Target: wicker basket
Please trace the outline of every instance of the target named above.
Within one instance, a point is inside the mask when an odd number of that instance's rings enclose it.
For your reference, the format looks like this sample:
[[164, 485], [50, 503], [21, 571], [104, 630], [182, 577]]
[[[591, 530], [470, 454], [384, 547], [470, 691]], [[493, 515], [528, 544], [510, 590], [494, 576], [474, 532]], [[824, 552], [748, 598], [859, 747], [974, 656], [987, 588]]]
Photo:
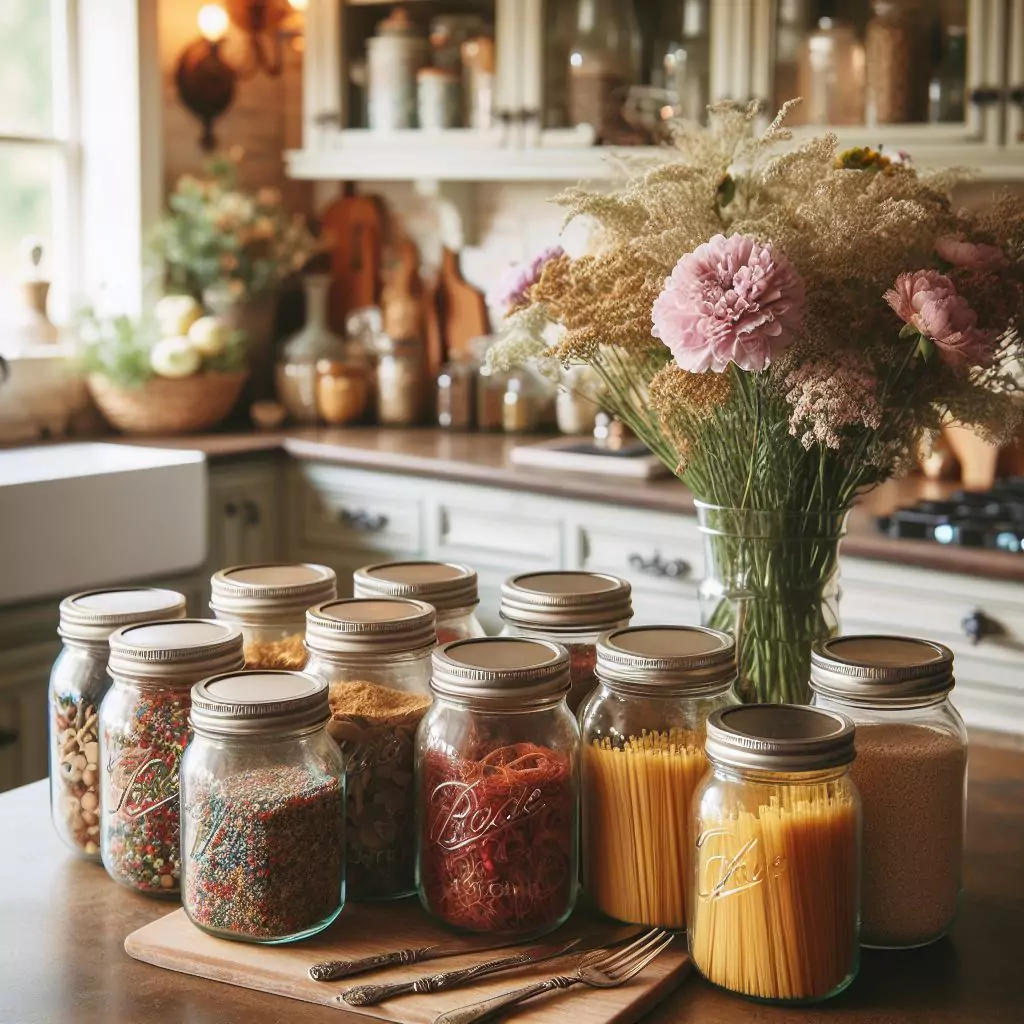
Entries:
[[177, 379], [154, 377], [138, 388], [120, 387], [99, 373], [88, 376], [89, 390], [103, 417], [117, 430], [131, 434], [178, 434], [199, 431], [213, 427], [229, 414], [239, 397], [248, 372], [230, 373], [204, 373]]

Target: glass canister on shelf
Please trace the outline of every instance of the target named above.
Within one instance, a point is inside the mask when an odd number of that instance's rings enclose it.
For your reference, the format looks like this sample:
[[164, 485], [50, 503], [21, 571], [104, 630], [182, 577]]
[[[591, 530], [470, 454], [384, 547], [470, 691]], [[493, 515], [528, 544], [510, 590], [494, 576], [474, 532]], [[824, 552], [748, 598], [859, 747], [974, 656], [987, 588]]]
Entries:
[[420, 68], [417, 74], [417, 93], [419, 128], [427, 130], [436, 130], [462, 127], [462, 79], [458, 72], [447, 68], [429, 66]]
[[246, 668], [298, 670], [304, 666], [307, 656], [303, 641], [306, 609], [337, 596], [337, 578], [333, 569], [322, 565], [300, 563], [296, 564], [265, 564], [229, 567], [216, 572], [211, 579], [211, 608], [216, 618], [240, 628], [244, 637]]
[[500, 615], [505, 624], [502, 636], [521, 636], [558, 642], [569, 650], [571, 662], [571, 689], [567, 698], [569, 708], [574, 711], [596, 684], [596, 643], [603, 632], [628, 626], [632, 617], [631, 587], [628, 582], [612, 575], [579, 571], [530, 572], [512, 577], [502, 585]]
[[589, 367], [582, 365], [576, 365], [561, 370], [555, 404], [556, 420], [559, 431], [567, 435], [592, 435], [595, 427], [597, 414], [600, 410], [597, 398], [600, 388], [600, 383], [594, 371]]
[[418, 842], [418, 884], [420, 900], [428, 911], [457, 929], [501, 934], [554, 929], [570, 915], [577, 897], [577, 791], [578, 727], [565, 702], [570, 677], [567, 651], [555, 643], [517, 638], [486, 638], [452, 642], [434, 652], [431, 687], [435, 699], [417, 734]]
[[442, 644], [458, 639], [481, 637], [486, 635], [474, 612], [479, 602], [477, 573], [471, 568], [462, 564], [426, 561], [380, 562], [357, 570], [353, 576], [354, 596], [358, 598], [385, 597], [409, 598], [425, 602], [436, 610], [437, 643]]
[[371, 130], [384, 131], [413, 128], [417, 126], [417, 71], [430, 61], [430, 44], [404, 6], [396, 6], [385, 19], [378, 24], [376, 34], [367, 40], [367, 75], [369, 126]]
[[194, 734], [181, 765], [182, 849], [182, 902], [187, 916], [200, 929], [222, 937], [264, 943], [281, 943], [305, 938], [326, 928], [341, 913], [344, 897], [344, 764], [341, 752], [325, 731], [330, 715], [327, 684], [321, 680], [295, 671], [225, 673], [196, 683], [191, 692], [191, 722]]
[[475, 390], [477, 367], [470, 362], [451, 362], [442, 366], [437, 381], [437, 413], [438, 425], [446, 430], [467, 431], [472, 429], [474, 422]]
[[434, 608], [422, 602], [398, 598], [355, 599], [325, 602], [308, 611], [306, 641], [311, 655], [305, 671], [328, 683], [332, 717], [327, 730], [340, 747], [346, 762], [347, 782], [346, 847], [347, 897], [353, 901], [397, 898], [415, 892], [413, 831], [415, 818], [415, 795], [413, 784], [415, 730], [429, 705], [430, 656], [436, 637]]
[[819, 18], [817, 27], [806, 36], [800, 56], [798, 71], [798, 95], [803, 97], [803, 104], [797, 108], [797, 118], [803, 123], [834, 126], [861, 125], [864, 121], [864, 48], [852, 26], [829, 17]]
[[111, 635], [109, 670], [113, 682], [100, 707], [101, 853], [105, 869], [115, 881], [148, 895], [177, 895], [179, 891], [180, 861], [179, 775], [181, 758], [190, 738], [189, 718], [191, 687], [207, 676], [244, 669], [242, 632], [226, 623], [197, 619], [183, 619], [122, 627]]
[[861, 932], [863, 945], [890, 948], [920, 946], [942, 938], [953, 923], [960, 902], [966, 805], [967, 735], [963, 722], [948, 698], [954, 684], [952, 651], [940, 644], [911, 638], [885, 636], [845, 636], [818, 643], [812, 653], [811, 680], [815, 706], [847, 714], [856, 724], [856, 759], [850, 771], [861, 796], [863, 811], [863, 867]]
[[152, 588], [110, 588], [75, 594], [61, 601], [59, 631], [64, 647], [54, 663], [49, 682], [49, 769], [52, 822], [61, 838], [76, 854], [95, 861], [100, 861], [99, 707], [111, 683], [108, 671], [110, 633], [124, 625], [185, 617], [186, 598], [175, 591]]
[[386, 426], [411, 426], [418, 422], [422, 413], [424, 393], [424, 370], [422, 348], [417, 339], [396, 340], [383, 335], [378, 339], [379, 353], [376, 377], [376, 406], [378, 422]]
[[757, 704], [724, 708], [713, 713], [707, 721], [705, 750], [711, 767], [693, 797], [694, 870], [688, 908], [688, 941], [693, 964], [708, 981], [729, 991], [768, 1002], [808, 1002], [824, 1000], [848, 987], [859, 967], [860, 800], [848, 768], [854, 757], [854, 725], [845, 715], [802, 706]]
[[927, 107], [927, 78], [928, 54], [921, 45], [930, 43], [929, 33], [922, 30], [922, 11], [906, 0], [871, 0], [872, 15], [865, 29], [865, 49], [866, 121], [869, 126], [879, 124], [904, 124], [924, 121]]
[[347, 360], [321, 359], [316, 365], [316, 403], [319, 420], [331, 426], [347, 424], [359, 420], [367, 410], [370, 389], [367, 368], [363, 365]]
[[734, 642], [728, 635], [702, 627], [644, 626], [613, 631], [602, 637], [597, 646], [597, 687], [578, 710], [582, 736], [583, 879], [588, 894], [598, 910], [620, 921], [685, 930], [687, 892], [690, 886], [692, 841], [690, 825], [693, 795], [707, 768], [704, 745], [706, 719], [714, 711], [738, 702], [733, 690], [736, 674]]

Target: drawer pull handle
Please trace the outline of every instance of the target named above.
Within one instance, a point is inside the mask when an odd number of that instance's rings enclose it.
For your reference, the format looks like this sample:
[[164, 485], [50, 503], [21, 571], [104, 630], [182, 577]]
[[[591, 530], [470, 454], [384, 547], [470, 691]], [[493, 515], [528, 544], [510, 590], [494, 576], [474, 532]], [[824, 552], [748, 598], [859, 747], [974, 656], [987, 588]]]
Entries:
[[964, 633], [974, 646], [987, 637], [1002, 635], [1005, 631], [1001, 624], [981, 610], [977, 609], [961, 619], [961, 627]]
[[252, 500], [246, 499], [242, 504], [243, 521], [246, 526], [255, 526], [260, 524], [261, 520], [261, 513], [258, 504]]
[[362, 532], [379, 532], [387, 528], [390, 522], [389, 517], [383, 514], [374, 514], [365, 510], [357, 510], [341, 509], [338, 514], [339, 522], [352, 529]]
[[12, 729], [4, 729], [0, 728], [0, 748], [10, 746], [16, 743], [19, 738], [19, 731]]
[[646, 559], [638, 553], [630, 554], [627, 561], [630, 567], [646, 575], [660, 578], [681, 579], [689, 577], [693, 571], [690, 563], [683, 559], [664, 560], [657, 550], [651, 559]]

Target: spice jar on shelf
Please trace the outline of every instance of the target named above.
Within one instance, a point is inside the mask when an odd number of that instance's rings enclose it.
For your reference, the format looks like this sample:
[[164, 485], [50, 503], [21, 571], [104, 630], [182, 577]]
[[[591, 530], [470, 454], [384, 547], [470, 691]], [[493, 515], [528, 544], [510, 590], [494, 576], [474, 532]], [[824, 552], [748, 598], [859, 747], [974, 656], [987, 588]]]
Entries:
[[459, 431], [467, 431], [472, 429], [474, 418], [476, 368], [472, 363], [460, 362], [454, 362], [443, 365], [437, 379], [437, 415], [438, 425], [442, 428]]
[[502, 585], [500, 615], [505, 624], [502, 636], [521, 636], [558, 642], [568, 649], [571, 661], [571, 689], [567, 699], [570, 710], [575, 711], [596, 684], [596, 643], [603, 632], [628, 626], [632, 617], [631, 586], [627, 581], [611, 575], [578, 571], [530, 572], [510, 578]]
[[422, 413], [424, 393], [424, 370], [421, 344], [415, 339], [395, 340], [383, 334], [378, 340], [379, 354], [376, 376], [376, 401], [377, 417], [380, 424], [388, 426], [411, 426], [418, 422]]
[[148, 588], [109, 588], [72, 595], [61, 602], [59, 632], [64, 646], [52, 669], [49, 685], [49, 771], [52, 820], [59, 836], [76, 854], [95, 861], [100, 861], [99, 707], [111, 683], [108, 672], [109, 636], [117, 628], [136, 623], [185, 617], [186, 598], [171, 590]]
[[477, 573], [463, 564], [426, 561], [379, 562], [356, 570], [353, 576], [354, 596], [358, 598], [383, 597], [398, 597], [415, 599], [432, 605], [436, 612], [437, 643], [442, 644], [458, 639], [481, 637], [486, 635], [474, 612], [479, 602]]
[[462, 79], [457, 71], [445, 68], [428, 66], [420, 69], [417, 74], [417, 94], [419, 125], [420, 129], [433, 130], [456, 128], [462, 126]]
[[398, 598], [353, 599], [326, 602], [308, 610], [306, 642], [311, 656], [305, 671], [328, 683], [332, 718], [328, 725], [329, 734], [338, 742], [347, 764], [347, 827], [346, 831], [347, 897], [354, 901], [397, 898], [415, 892], [413, 835], [415, 815], [413, 780], [414, 737], [419, 723], [430, 702], [429, 688], [430, 656], [436, 637], [434, 609], [423, 602]]
[[611, 631], [597, 644], [597, 687], [578, 710], [582, 736], [583, 877], [586, 890], [598, 910], [620, 921], [685, 930], [685, 906], [691, 875], [690, 821], [693, 795], [707, 768], [704, 745], [706, 719], [714, 710], [738, 703], [733, 690], [736, 674], [734, 642], [728, 635], [699, 626], [644, 626]]
[[329, 425], [344, 425], [360, 419], [366, 411], [369, 397], [369, 381], [366, 366], [346, 360], [322, 359], [316, 365], [316, 405], [320, 420]]
[[768, 1002], [807, 1002], [825, 1000], [848, 987], [859, 965], [860, 800], [847, 768], [854, 759], [854, 725], [845, 715], [794, 705], [748, 705], [719, 709], [707, 719], [705, 749], [711, 768], [694, 795], [692, 825], [694, 869], [688, 903], [688, 940], [693, 964], [708, 981], [729, 991]]
[[967, 735], [963, 722], [948, 698], [954, 684], [952, 651], [940, 644], [911, 638], [883, 636], [843, 636], [819, 643], [812, 652], [811, 682], [815, 706], [845, 713], [856, 723], [856, 759], [850, 771], [863, 805], [863, 871], [861, 929], [863, 945], [890, 948], [919, 946], [942, 938], [953, 924], [961, 894], [966, 795]]
[[341, 912], [344, 896], [344, 764], [341, 752], [325, 731], [330, 714], [326, 682], [295, 671], [225, 673], [196, 683], [191, 693], [191, 722], [194, 733], [181, 765], [182, 847], [182, 901], [187, 916], [198, 928], [224, 938], [279, 944], [304, 938], [324, 930]]
[[308, 656], [303, 643], [306, 609], [337, 596], [337, 578], [333, 569], [322, 565], [300, 563], [235, 566], [218, 571], [211, 578], [211, 609], [218, 620], [227, 622], [241, 629], [245, 643], [245, 661], [247, 669], [302, 669]]
[[578, 728], [564, 700], [569, 684], [568, 654], [559, 644], [516, 638], [486, 638], [451, 642], [434, 651], [431, 687], [435, 699], [417, 735], [418, 841], [418, 884], [420, 899], [428, 911], [456, 929], [509, 934], [556, 928], [571, 914], [577, 896], [577, 788]]
[[179, 619], [124, 627], [111, 634], [109, 670], [113, 682], [100, 707], [101, 853], [105, 869], [114, 880], [145, 894], [178, 896], [180, 872], [179, 762], [190, 738], [189, 717], [191, 687], [198, 681], [216, 673], [240, 671], [244, 666], [242, 632], [226, 623], [197, 619]]
[[866, 120], [868, 125], [885, 124], [903, 124], [924, 121], [927, 107], [927, 81], [920, 69], [926, 66], [920, 40], [928, 41], [927, 33], [922, 31], [920, 10], [896, 0], [872, 0], [872, 14], [865, 31]]

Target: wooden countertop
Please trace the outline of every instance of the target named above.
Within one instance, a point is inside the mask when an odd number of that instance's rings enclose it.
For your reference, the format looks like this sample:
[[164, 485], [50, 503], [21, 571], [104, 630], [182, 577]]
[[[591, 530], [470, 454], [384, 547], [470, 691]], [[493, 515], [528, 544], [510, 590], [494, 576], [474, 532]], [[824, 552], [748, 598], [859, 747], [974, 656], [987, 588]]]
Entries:
[[[76, 860], [61, 843], [51, 825], [45, 781], [0, 795], [4, 840], [0, 845], [0, 1021], [7, 1024], [244, 1024], [365, 1022], [367, 1018], [180, 975], [130, 959], [122, 948], [126, 934], [174, 908], [172, 904], [138, 896], [108, 880], [100, 867]], [[654, 1024], [1017, 1024], [1021, 1017], [1020, 941], [1024, 924], [1024, 751], [975, 744], [971, 749], [965, 893], [960, 915], [949, 938], [929, 948], [899, 953], [865, 952], [859, 977], [847, 992], [819, 1008], [781, 1008], [756, 1005], [717, 991], [694, 975], [644, 1020]]]

